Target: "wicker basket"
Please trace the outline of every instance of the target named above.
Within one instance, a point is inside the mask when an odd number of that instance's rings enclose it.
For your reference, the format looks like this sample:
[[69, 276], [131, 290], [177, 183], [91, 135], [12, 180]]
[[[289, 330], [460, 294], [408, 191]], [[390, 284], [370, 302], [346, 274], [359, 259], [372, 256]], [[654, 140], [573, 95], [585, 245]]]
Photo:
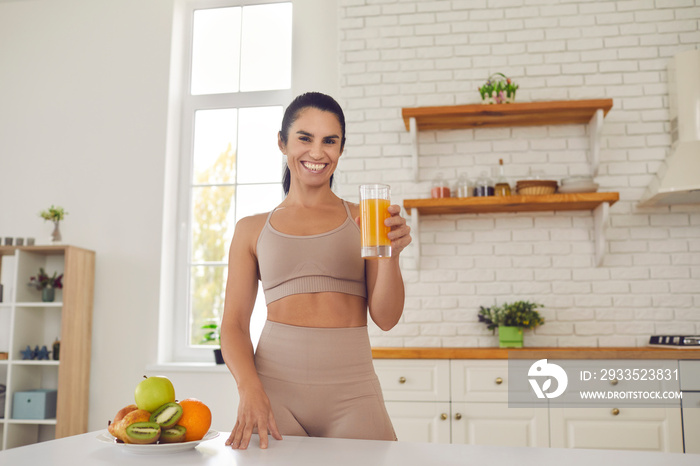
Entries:
[[517, 182], [516, 187], [517, 193], [523, 195], [543, 195], [554, 194], [557, 189], [557, 181], [551, 180], [521, 180]]

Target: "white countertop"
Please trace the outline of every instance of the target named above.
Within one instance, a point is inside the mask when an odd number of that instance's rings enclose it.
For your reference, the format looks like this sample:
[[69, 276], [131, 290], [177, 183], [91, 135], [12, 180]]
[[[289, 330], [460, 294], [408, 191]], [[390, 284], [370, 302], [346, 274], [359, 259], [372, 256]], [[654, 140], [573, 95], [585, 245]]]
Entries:
[[577, 450], [549, 448], [499, 447], [357, 440], [296, 437], [287, 436], [282, 442], [271, 439], [268, 450], [258, 449], [256, 436], [247, 451], [235, 451], [223, 445], [229, 433], [222, 433], [216, 438], [199, 444], [196, 449], [174, 453], [153, 455], [133, 453], [119, 445], [102, 443], [96, 439], [104, 431], [99, 431], [0, 452], [0, 466], [11, 466], [39, 464], [45, 466], [110, 465], [149, 466], [182, 465], [231, 466], [235, 465], [336, 466], [370, 465], [375, 466], [516, 464], [520, 466], [559, 466], [623, 465], [646, 466], [670, 465], [679, 466], [700, 464], [700, 455], [594, 450]]

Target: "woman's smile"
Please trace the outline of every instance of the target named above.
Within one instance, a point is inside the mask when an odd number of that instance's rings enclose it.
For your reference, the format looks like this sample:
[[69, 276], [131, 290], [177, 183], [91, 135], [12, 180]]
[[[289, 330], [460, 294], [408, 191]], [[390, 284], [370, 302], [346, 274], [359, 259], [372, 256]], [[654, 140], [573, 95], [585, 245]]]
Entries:
[[318, 163], [306, 161], [302, 161], [301, 164], [309, 171], [313, 173], [319, 173], [323, 171], [323, 169], [329, 164], [323, 163]]

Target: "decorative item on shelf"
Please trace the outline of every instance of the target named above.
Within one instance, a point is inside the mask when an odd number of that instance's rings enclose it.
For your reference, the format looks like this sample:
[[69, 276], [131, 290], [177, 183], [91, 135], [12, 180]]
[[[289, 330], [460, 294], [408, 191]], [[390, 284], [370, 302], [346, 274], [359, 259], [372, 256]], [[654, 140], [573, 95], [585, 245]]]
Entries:
[[462, 173], [459, 177], [457, 183], [457, 197], [464, 198], [472, 196], [471, 188], [471, 183], [466, 173]]
[[0, 360], [7, 360], [8, 358], [8, 352], [0, 352]]
[[61, 207], [55, 207], [52, 204], [50, 208], [43, 211], [39, 214], [43, 219], [48, 220], [53, 222], [54, 228], [50, 239], [52, 244], [61, 244], [62, 239], [59, 227], [60, 221], [62, 221], [68, 213]]
[[39, 269], [39, 274], [35, 277], [30, 277], [30, 281], [28, 285], [33, 287], [42, 292], [42, 302], [53, 302], [55, 298], [55, 289], [59, 289], [63, 287], [62, 280], [64, 275], [57, 272], [55, 272], [50, 278], [46, 273], [43, 267]]
[[4, 245], [7, 246], [12, 246], [13, 244], [14, 239], [11, 237], [5, 237], [4, 240]]
[[444, 180], [443, 175], [440, 173], [435, 176], [433, 180], [431, 190], [431, 197], [435, 199], [440, 198], [447, 198], [451, 197], [451, 191], [448, 184], [446, 180]]
[[204, 336], [201, 343], [209, 345], [214, 344], [218, 345], [220, 347], [214, 349], [214, 356], [216, 364], [224, 364], [223, 356], [222, 355], [220, 345], [221, 345], [220, 340], [219, 324], [216, 322], [203, 325], [201, 328], [207, 331]]
[[31, 360], [35, 359], [36, 355], [34, 351], [31, 349], [29, 345], [27, 345], [26, 349], [20, 351], [21, 357], [22, 355], [22, 360]]
[[510, 304], [505, 302], [502, 306], [495, 306], [486, 308], [480, 305], [478, 316], [479, 322], [485, 323], [488, 329], [495, 333], [495, 329], [498, 329], [499, 335], [499, 346], [502, 348], [523, 348], [523, 329], [531, 329], [544, 324], [544, 318], [541, 317], [537, 309], [545, 306], [541, 304], [532, 303], [528, 301], [518, 301]]
[[60, 342], [57, 337], [52, 346], [53, 350], [52, 351], [52, 359], [55, 360], [59, 360], [60, 346]]
[[46, 345], [43, 345], [39, 351], [37, 353], [37, 358], [35, 359], [42, 360], [49, 360], [51, 351], [49, 351]]
[[478, 88], [483, 104], [495, 104], [514, 103], [516, 91], [519, 87], [518, 85], [512, 82], [512, 80], [501, 73], [494, 73], [489, 77], [487, 81], [483, 86]]

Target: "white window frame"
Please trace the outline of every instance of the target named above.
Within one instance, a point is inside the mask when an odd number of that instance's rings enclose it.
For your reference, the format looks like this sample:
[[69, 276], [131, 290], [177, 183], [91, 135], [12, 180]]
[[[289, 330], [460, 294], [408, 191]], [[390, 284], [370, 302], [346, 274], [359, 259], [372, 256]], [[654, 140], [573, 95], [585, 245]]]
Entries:
[[290, 2], [290, 0], [179, 0], [175, 6], [173, 28], [168, 125], [167, 158], [166, 162], [161, 271], [161, 286], [159, 312], [158, 363], [213, 362], [211, 347], [191, 348], [186, 341], [189, 323], [189, 269], [190, 202], [195, 110], [275, 106], [286, 107], [295, 95], [307, 91], [314, 90], [338, 96], [337, 26], [337, 0], [292, 0], [292, 89], [224, 94], [190, 95], [192, 32], [194, 10]]

